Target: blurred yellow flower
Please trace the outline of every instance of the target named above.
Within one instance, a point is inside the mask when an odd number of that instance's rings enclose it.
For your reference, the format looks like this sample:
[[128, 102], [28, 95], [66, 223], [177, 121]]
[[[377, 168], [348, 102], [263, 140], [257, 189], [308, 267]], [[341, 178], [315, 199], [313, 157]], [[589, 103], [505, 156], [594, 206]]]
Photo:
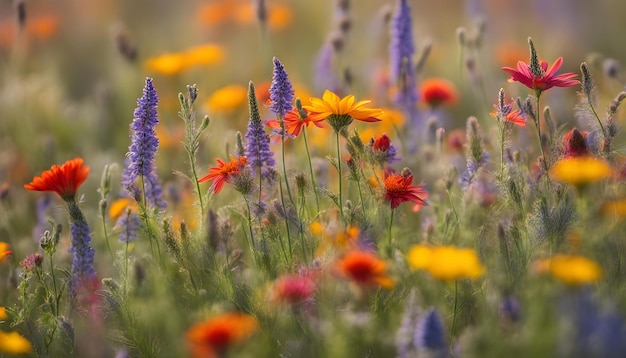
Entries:
[[155, 128], [156, 136], [159, 140], [159, 148], [172, 148], [180, 145], [183, 140], [185, 136], [185, 129], [181, 126], [177, 126], [173, 128], [168, 128], [161, 124], [158, 124]]
[[0, 307], [0, 321], [3, 321], [8, 319], [8, 316], [6, 312], [6, 308], [1, 306]]
[[571, 255], [556, 255], [547, 261], [549, 265], [549, 271], [552, 276], [569, 285], [576, 286], [598, 281], [602, 275], [602, 269], [596, 262], [581, 256]]
[[247, 88], [241, 85], [233, 84], [216, 90], [209, 98], [206, 103], [210, 110], [219, 111], [229, 111], [244, 105], [247, 100]]
[[112, 219], [116, 219], [124, 213], [125, 213], [127, 208], [130, 208], [134, 212], [138, 212], [138, 206], [135, 200], [128, 198], [121, 198], [112, 202], [109, 208], [109, 215]]
[[31, 343], [25, 338], [16, 332], [8, 332], [0, 331], [0, 352], [3, 352], [11, 354], [19, 354], [28, 353], [32, 350]]
[[354, 226], [349, 226], [345, 229], [337, 227], [325, 227], [319, 222], [315, 220], [309, 227], [313, 235], [319, 237], [321, 236], [321, 244], [317, 251], [316, 255], [321, 255], [328, 250], [337, 248], [342, 249], [352, 248], [356, 245], [360, 232], [359, 228]]
[[184, 55], [180, 53], [166, 53], [161, 55], [147, 59], [145, 63], [146, 68], [150, 71], [165, 75], [175, 75], [181, 73], [186, 67], [186, 60]]
[[556, 180], [578, 186], [598, 181], [608, 177], [612, 174], [612, 168], [605, 162], [596, 158], [588, 156], [584, 156], [580, 157], [571, 157], [558, 161], [550, 171], [550, 173]]
[[462, 248], [458, 248], [454, 246], [432, 246], [419, 244], [412, 247], [407, 256], [409, 266], [414, 269], [423, 270], [427, 271], [432, 276], [440, 280], [449, 281], [466, 278], [475, 279], [479, 277], [484, 273], [484, 269], [475, 251], [471, 249]]
[[201, 65], [210, 65], [221, 62], [224, 58], [224, 50], [220, 46], [213, 44], [206, 44], [198, 46], [192, 47], [183, 52], [183, 56], [185, 57], [185, 65], [189, 67]]
[[623, 199], [615, 200], [605, 202], [602, 207], [602, 212], [606, 215], [615, 215], [620, 218], [626, 218], [626, 198]]
[[0, 242], [0, 263], [4, 263], [11, 254], [12, 256], [12, 252], [13, 251], [9, 250], [9, 244], [8, 244], [4, 242]]

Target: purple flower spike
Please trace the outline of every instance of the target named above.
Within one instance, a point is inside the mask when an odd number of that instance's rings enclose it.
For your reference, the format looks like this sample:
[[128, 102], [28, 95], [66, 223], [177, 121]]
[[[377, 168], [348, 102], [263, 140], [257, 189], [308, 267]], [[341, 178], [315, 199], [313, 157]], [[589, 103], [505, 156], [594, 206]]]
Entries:
[[270, 110], [277, 115], [282, 118], [286, 112], [290, 111], [293, 107], [292, 103], [294, 98], [294, 90], [282, 63], [274, 56], [273, 61], [274, 66], [272, 83], [269, 91], [271, 103]]
[[[247, 132], [245, 136], [246, 141], [245, 148], [245, 154], [249, 166], [253, 169], [259, 169], [263, 175], [268, 174], [273, 171], [275, 161], [273, 157], [273, 153], [270, 149], [270, 140], [269, 136], [265, 131], [260, 115], [256, 98], [254, 86], [253, 82], [249, 82], [248, 100], [249, 104], [250, 119]], [[277, 102], [271, 96], [273, 107]], [[292, 88], [287, 79], [286, 83]], [[272, 89], [274, 86], [275, 82], [272, 83]], [[291, 94], [293, 97], [293, 91], [291, 90]]]
[[[399, 0], [397, 9], [393, 16], [391, 24], [390, 64], [390, 77], [392, 82], [396, 83], [399, 79], [404, 71], [408, 71], [413, 74], [412, 57], [415, 52], [415, 48], [412, 33], [412, 29], [411, 10], [406, 0]], [[406, 64], [402, 63], [406, 60]], [[406, 67], [403, 71], [403, 66]]]

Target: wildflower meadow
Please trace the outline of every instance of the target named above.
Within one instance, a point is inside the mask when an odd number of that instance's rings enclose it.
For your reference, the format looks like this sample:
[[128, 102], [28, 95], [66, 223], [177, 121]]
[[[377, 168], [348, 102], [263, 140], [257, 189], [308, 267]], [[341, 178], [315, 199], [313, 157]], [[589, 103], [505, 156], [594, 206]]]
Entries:
[[623, 71], [626, 4], [619, 1], [407, 0], [190, 0], [83, 1], [9, 0], [0, 2], [0, 357], [626, 357], [626, 138], [620, 128], [625, 120], [626, 76]]

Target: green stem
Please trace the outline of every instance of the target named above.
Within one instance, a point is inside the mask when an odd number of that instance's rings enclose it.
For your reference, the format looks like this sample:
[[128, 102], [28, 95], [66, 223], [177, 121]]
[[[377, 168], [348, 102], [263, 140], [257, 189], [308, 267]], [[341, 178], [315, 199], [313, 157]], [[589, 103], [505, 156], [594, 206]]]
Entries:
[[[284, 202], [284, 198], [282, 185], [282, 181], [279, 181], [280, 195], [283, 210], [285, 217], [285, 221], [286, 231], [288, 239], [288, 246], [289, 256], [292, 260], [292, 250], [291, 239], [289, 223], [288, 213]], [[284, 258], [287, 260], [287, 257]], [[282, 239], [281, 242], [282, 244]]]
[[388, 257], [392, 257], [392, 229], [395, 209], [392, 208], [390, 212], [390, 217], [388, 229], [388, 240], [387, 253]]
[[319, 199], [316, 186], [312, 164], [308, 143], [306, 131], [306, 127], [302, 128], [305, 146], [305, 147], [307, 155], [309, 166], [311, 178], [311, 181], [313, 189], [315, 195], [317, 211], [318, 213], [320, 212]]
[[454, 298], [453, 319], [452, 324], [450, 337], [450, 341], [449, 345], [451, 350], [452, 350], [452, 346], [455, 333], [456, 325], [457, 308], [458, 300], [458, 281], [456, 280], [455, 279]]
[[256, 248], [253, 231], [252, 225], [251, 212], [249, 202], [246, 196], [242, 195], [244, 199], [246, 205], [247, 211], [247, 218], [251, 244], [251, 250], [253, 251], [253, 255], [255, 254]]
[[105, 213], [101, 211], [101, 215], [103, 228], [106, 244], [111, 257], [113, 261], [115, 260], [110, 244], [108, 234], [106, 222]]
[[54, 271], [53, 258], [51, 253], [50, 256], [50, 268], [53, 284], [55, 303], [55, 316], [58, 317], [59, 311], [59, 305], [60, 297], [58, 293], [55, 274], [54, 275]]
[[589, 105], [592, 111], [592, 112], [597, 120], [602, 131], [603, 136], [606, 136], [606, 133], [603, 125], [597, 113], [590, 97], [587, 97]]
[[360, 178], [357, 177], [356, 180], [358, 191], [360, 199], [363, 217], [363, 221], [367, 221], [366, 213], [364, 205], [365, 205], [362, 193], [360, 182]]
[[188, 156], [192, 173], [194, 184], [195, 182], [196, 190], [197, 194], [201, 211], [201, 223], [204, 223], [205, 217], [205, 212], [204, 208], [203, 197], [200, 187], [200, 183], [199, 183], [195, 164], [195, 160], [194, 155], [188, 151]]
[[163, 265], [162, 255], [161, 253], [160, 246], [159, 242], [151, 228], [147, 206], [147, 202], [145, 186], [145, 180], [143, 175], [141, 175], [142, 194], [143, 198], [141, 206], [140, 204], [142, 214], [141, 216], [144, 221], [146, 228], [146, 232], [148, 236], [150, 243], [152, 252], [154, 257], [154, 252], [153, 241], [156, 242], [158, 258], [161, 265]]
[[343, 210], [343, 206], [342, 183], [342, 168], [340, 148], [339, 132], [337, 130], [336, 133], [336, 138], [337, 160], [337, 166], [339, 177], [338, 179], [339, 183], [339, 206], [338, 204], [340, 215], [344, 224], [348, 224], [345, 221]]
[[287, 189], [290, 202], [295, 207], [294, 201], [292, 197], [291, 191], [289, 186], [289, 182], [286, 169], [285, 160], [285, 129], [284, 122], [281, 116], [277, 115], [280, 124], [281, 130], [281, 146], [282, 160], [283, 172], [285, 180], [286, 188]]

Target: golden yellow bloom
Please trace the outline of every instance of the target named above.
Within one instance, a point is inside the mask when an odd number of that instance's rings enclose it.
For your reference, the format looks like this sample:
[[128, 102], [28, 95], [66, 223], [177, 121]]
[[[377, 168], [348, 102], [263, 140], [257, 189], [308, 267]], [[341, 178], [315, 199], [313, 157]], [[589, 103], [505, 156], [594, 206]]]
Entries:
[[16, 332], [8, 332], [0, 331], [0, 352], [3, 352], [13, 354], [21, 354], [30, 352], [32, 350], [31, 343], [25, 338]]
[[210, 65], [221, 62], [224, 58], [224, 50], [220, 46], [213, 44], [206, 44], [198, 46], [192, 47], [183, 52], [183, 54], [185, 61], [185, 66], [189, 67], [201, 65]]
[[588, 156], [583, 156], [581, 157], [572, 157], [558, 161], [550, 171], [550, 174], [558, 181], [565, 182], [577, 186], [595, 182], [606, 178], [612, 174], [612, 168], [605, 162], [596, 158]]
[[379, 117], [383, 114], [382, 110], [365, 108], [371, 101], [365, 100], [355, 103], [355, 98], [352, 94], [341, 99], [333, 92], [326, 90], [321, 98], [310, 98], [311, 104], [303, 107], [310, 113], [309, 117], [311, 121], [324, 120], [324, 118], [337, 133], [349, 125], [353, 120], [357, 120], [367, 122], [377, 122], [382, 120]]
[[145, 66], [149, 71], [154, 72], [161, 74], [168, 75], [175, 75], [181, 72], [186, 69], [186, 59], [184, 55], [180, 53], [166, 53], [156, 57], [150, 58], [146, 60]]
[[432, 246], [419, 244], [412, 247], [407, 256], [409, 266], [414, 269], [426, 270], [432, 276], [440, 280], [449, 281], [466, 278], [475, 279], [479, 277], [484, 273], [484, 269], [475, 251], [471, 249], [459, 248], [452, 246]]
[[5, 242], [0, 242], [0, 263], [2, 263], [6, 262], [9, 256], [12, 255], [12, 251], [9, 248], [9, 244]]
[[569, 285], [576, 286], [597, 281], [602, 277], [602, 269], [596, 262], [581, 256], [569, 255], [554, 255], [549, 261], [549, 270], [552, 276]]
[[112, 219], [116, 219], [124, 213], [125, 213], [127, 208], [130, 208], [134, 212], [138, 212], [138, 206], [134, 199], [127, 198], [121, 198], [112, 202], [109, 208], [109, 215]]
[[207, 102], [209, 109], [217, 111], [229, 111], [237, 108], [245, 104], [247, 100], [247, 88], [241, 85], [233, 84], [216, 90], [209, 98]]
[[6, 312], [6, 308], [1, 306], [0, 307], [0, 321], [3, 321], [8, 319], [8, 316]]

